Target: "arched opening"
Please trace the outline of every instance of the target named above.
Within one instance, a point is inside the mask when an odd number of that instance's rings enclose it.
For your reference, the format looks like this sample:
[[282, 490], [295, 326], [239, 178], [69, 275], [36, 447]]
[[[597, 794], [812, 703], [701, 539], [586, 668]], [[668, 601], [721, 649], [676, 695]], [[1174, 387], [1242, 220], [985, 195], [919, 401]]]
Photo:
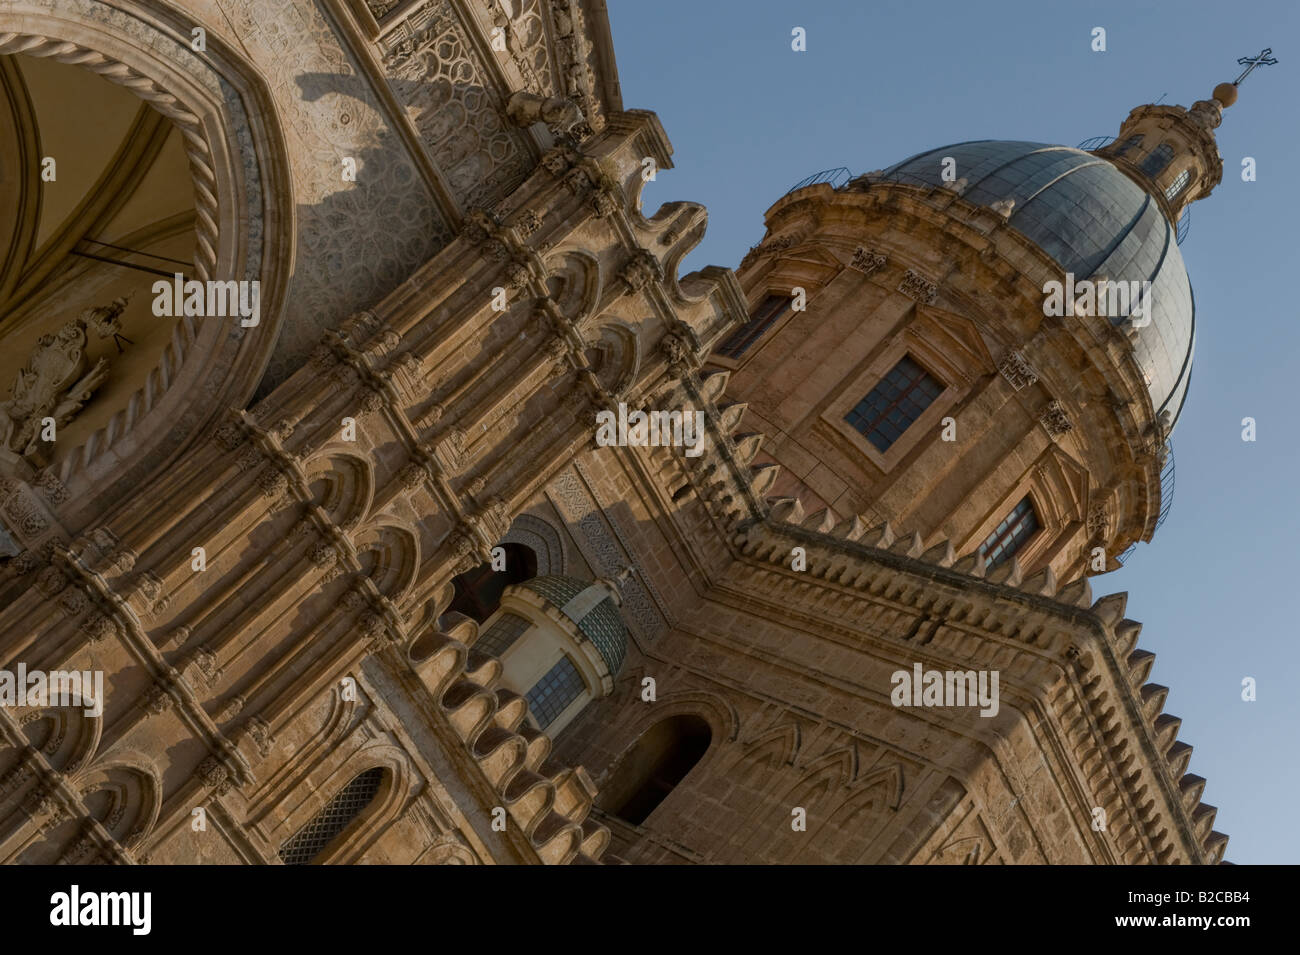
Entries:
[[1144, 137], [1140, 134], [1130, 137], [1122, 142], [1115, 151], [1115, 155], [1120, 156], [1124, 155], [1141, 147]]
[[1151, 178], [1157, 177], [1172, 160], [1174, 153], [1173, 147], [1167, 143], [1161, 143], [1141, 162], [1140, 169]]
[[711, 743], [712, 732], [706, 720], [692, 714], [682, 714], [658, 722], [644, 733], [624, 756], [596, 801], [599, 808], [634, 825], [641, 825], [701, 759]]
[[386, 771], [383, 767], [375, 767], [356, 776], [341, 790], [303, 827], [281, 846], [278, 854], [284, 865], [306, 865], [317, 860], [333, 840], [347, 829], [374, 801], [384, 779]]
[[491, 563], [484, 563], [453, 578], [454, 597], [447, 610], [461, 613], [482, 623], [499, 608], [503, 591], [507, 586], [529, 580], [537, 575], [537, 556], [531, 549], [519, 543], [508, 543], [501, 546], [505, 553], [504, 570], [494, 571]]

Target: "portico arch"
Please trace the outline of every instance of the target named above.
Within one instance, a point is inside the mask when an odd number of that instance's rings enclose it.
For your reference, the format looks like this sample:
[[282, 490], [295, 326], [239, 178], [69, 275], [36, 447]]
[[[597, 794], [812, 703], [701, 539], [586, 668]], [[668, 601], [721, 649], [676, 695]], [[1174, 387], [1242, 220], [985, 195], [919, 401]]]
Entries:
[[[190, 48], [192, 23], [170, 6], [142, 2], [108, 5], [87, 0], [65, 0], [55, 11], [21, 0], [0, 7], [0, 56], [47, 60], [88, 71], [133, 93], [174, 127], [182, 140], [193, 190], [194, 253], [192, 267], [176, 266], [190, 278], [260, 282], [260, 321], [256, 327], [242, 328], [236, 318], [158, 318], [174, 324], [155, 364], [131, 371], [128, 387], [119, 386], [111, 403], [89, 399], [67, 431], [70, 436], [51, 453], [42, 482], [65, 530], [74, 533], [117, 496], [117, 489], [139, 483], [169, 460], [230, 407], [244, 406], [253, 393], [275, 346], [294, 257], [292, 182], [285, 144], [271, 97], [253, 66], [209, 32], [203, 52]], [[71, 321], [89, 303], [75, 302], [60, 277], [74, 274], [71, 263], [33, 262], [25, 274], [41, 278], [6, 308], [12, 320], [0, 319], [0, 341], [32, 343], [38, 323]], [[31, 482], [43, 462], [12, 450], [0, 453], [0, 472]]]

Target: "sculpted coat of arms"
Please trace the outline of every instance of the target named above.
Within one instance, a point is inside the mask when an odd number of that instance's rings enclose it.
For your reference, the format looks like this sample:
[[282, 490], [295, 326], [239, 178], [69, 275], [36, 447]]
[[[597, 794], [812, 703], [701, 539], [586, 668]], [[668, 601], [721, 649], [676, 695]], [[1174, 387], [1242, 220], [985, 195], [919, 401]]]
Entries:
[[56, 333], [43, 335], [14, 379], [8, 400], [0, 403], [0, 448], [25, 456], [34, 455], [41, 443], [40, 437], [45, 419], [53, 419], [57, 428], [70, 421], [109, 376], [109, 361], [101, 357], [92, 366], [86, 352], [88, 328], [93, 328], [102, 339], [120, 332], [119, 318], [127, 302], [121, 297], [109, 305], [85, 310], [80, 317], [66, 323]]

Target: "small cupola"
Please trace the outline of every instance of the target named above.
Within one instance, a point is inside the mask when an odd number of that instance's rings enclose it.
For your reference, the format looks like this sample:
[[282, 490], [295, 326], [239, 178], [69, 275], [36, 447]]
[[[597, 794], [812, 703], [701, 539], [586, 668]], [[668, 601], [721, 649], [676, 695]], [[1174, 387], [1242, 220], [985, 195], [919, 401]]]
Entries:
[[501, 683], [528, 700], [530, 716], [535, 725], [553, 735], [561, 731], [590, 701], [610, 694], [627, 654], [628, 633], [620, 614], [621, 598], [616, 583], [602, 578], [590, 583], [566, 576], [545, 575], [507, 587], [502, 595], [500, 607], [483, 625], [472, 649], [498, 657], [503, 667]]

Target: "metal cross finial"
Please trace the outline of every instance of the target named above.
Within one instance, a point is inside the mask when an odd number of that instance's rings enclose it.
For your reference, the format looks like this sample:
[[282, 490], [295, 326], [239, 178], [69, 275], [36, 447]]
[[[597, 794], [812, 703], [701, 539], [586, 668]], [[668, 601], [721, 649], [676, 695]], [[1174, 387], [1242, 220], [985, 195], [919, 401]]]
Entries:
[[1272, 48], [1265, 48], [1261, 53], [1254, 57], [1244, 57], [1237, 60], [1239, 65], [1249, 65], [1233, 82], [1233, 86], [1239, 86], [1250, 73], [1259, 65], [1274, 65], [1279, 61], [1271, 56]]

